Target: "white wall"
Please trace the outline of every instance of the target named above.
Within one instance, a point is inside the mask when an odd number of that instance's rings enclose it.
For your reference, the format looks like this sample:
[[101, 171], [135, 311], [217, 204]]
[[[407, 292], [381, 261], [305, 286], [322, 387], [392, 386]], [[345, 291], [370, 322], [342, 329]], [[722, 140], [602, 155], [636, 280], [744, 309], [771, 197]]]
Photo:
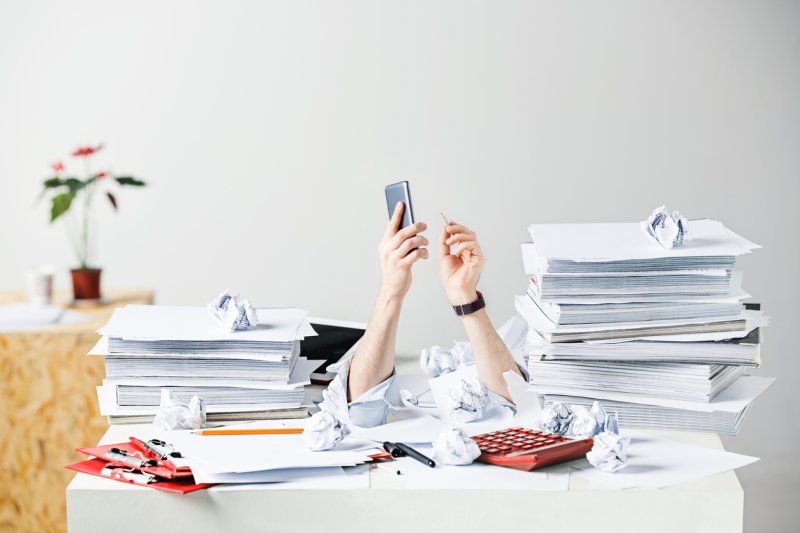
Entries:
[[[399, 178], [411, 179], [417, 215], [438, 229], [438, 211], [477, 229], [489, 259], [482, 283], [492, 317], [500, 321], [513, 313], [512, 296], [526, 287], [518, 246], [530, 222], [641, 220], [662, 202], [691, 216], [717, 218], [766, 248], [742, 260], [747, 288], [774, 318], [764, 348], [763, 374], [780, 378], [756, 405], [738, 438], [725, 440], [728, 448], [764, 458], [739, 473], [746, 490], [747, 530], [787, 531], [796, 527], [800, 481], [795, 445], [800, 432], [780, 422], [796, 408], [798, 292], [797, 176], [800, 160], [800, 12], [797, 2], [716, 0], [691, 2], [195, 2], [0, 2], [0, 288], [22, 288], [25, 265], [54, 262], [65, 270], [73, 264], [62, 228], [48, 226], [46, 205], [32, 206], [50, 164], [81, 143], [106, 142], [97, 163], [150, 180], [149, 189], [121, 191], [119, 216], [102, 207], [99, 245], [106, 287], [154, 287], [160, 304], [202, 304], [226, 287], [241, 292], [260, 305], [299, 305], [320, 315], [366, 321], [378, 280], [376, 246], [385, 224], [383, 185]], [[435, 259], [419, 267], [402, 318], [400, 348], [406, 353], [464, 336], [438, 285]]]

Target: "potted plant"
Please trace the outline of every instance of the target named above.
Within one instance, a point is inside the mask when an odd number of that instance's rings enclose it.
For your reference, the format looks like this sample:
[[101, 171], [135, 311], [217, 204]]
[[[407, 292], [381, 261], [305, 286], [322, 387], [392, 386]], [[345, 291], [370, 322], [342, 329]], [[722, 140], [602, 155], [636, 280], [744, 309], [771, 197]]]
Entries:
[[93, 265], [94, 241], [94, 200], [99, 194], [106, 199], [114, 210], [119, 209], [115, 189], [119, 187], [145, 187], [145, 182], [130, 176], [116, 176], [105, 170], [94, 172], [91, 168], [91, 157], [103, 148], [102, 144], [95, 146], [86, 146], [78, 148], [72, 152], [72, 156], [83, 160], [85, 179], [65, 175], [65, 165], [60, 161], [52, 165], [55, 174], [44, 181], [42, 195], [51, 195], [50, 223], [63, 218], [66, 224], [70, 244], [79, 262], [79, 267], [71, 270], [74, 295], [76, 301], [95, 301], [101, 299], [100, 280], [101, 269]]

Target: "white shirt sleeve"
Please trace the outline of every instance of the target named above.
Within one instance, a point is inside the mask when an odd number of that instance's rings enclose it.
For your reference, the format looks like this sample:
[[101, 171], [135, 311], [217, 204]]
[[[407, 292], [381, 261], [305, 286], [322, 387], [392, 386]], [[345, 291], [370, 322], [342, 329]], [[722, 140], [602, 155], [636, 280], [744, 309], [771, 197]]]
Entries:
[[[488, 394], [492, 401], [495, 406], [507, 408], [511, 410], [513, 414], [517, 414], [517, 409], [516, 405], [508, 400], [504, 397], [490, 390], [486, 389]], [[525, 381], [529, 381], [529, 374], [524, 366], [517, 364], [517, 366], [521, 372]]]
[[318, 406], [323, 410], [333, 412], [351, 424], [360, 427], [372, 427], [386, 423], [390, 407], [389, 398], [396, 394], [396, 373], [393, 369], [392, 375], [382, 382], [362, 394], [351, 402], [347, 402], [347, 395], [348, 379], [352, 355], [330, 366], [329, 370], [338, 372], [336, 376], [323, 393], [323, 402]]

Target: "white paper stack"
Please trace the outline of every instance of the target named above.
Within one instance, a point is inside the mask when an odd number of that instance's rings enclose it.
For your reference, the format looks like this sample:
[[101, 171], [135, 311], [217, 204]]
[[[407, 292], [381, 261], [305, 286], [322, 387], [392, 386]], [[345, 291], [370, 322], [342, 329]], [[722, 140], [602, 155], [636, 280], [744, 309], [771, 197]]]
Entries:
[[551, 390], [592, 390], [599, 389], [610, 392], [643, 395], [655, 398], [675, 399], [688, 401], [709, 402], [733, 383], [742, 375], [742, 368], [738, 366], [712, 365], [689, 363], [623, 362], [619, 363], [593, 362], [542, 361], [532, 357], [528, 363], [528, 369], [537, 391], [544, 392]]
[[753, 398], [728, 410], [707, 409], [745, 377], [743, 368], [760, 366], [761, 327], [768, 324], [758, 305], [742, 303], [749, 295], [742, 288], [742, 273], [733, 272], [737, 257], [759, 247], [713, 220], [695, 220], [688, 223], [689, 240], [681, 246], [666, 250], [646, 235], [640, 223], [606, 224], [557, 224], [529, 226], [530, 242], [522, 245], [523, 262], [530, 279], [526, 294], [515, 297], [516, 310], [529, 327], [525, 351], [532, 389], [545, 396], [547, 402], [561, 401], [590, 406], [595, 399], [602, 400], [607, 409], [618, 410], [622, 427], [737, 432]]
[[172, 391], [177, 399], [186, 402], [195, 394], [204, 400], [209, 422], [298, 417], [307, 415], [307, 409], [303, 407], [304, 387], [310, 383], [309, 375], [320, 364], [300, 357], [300, 341], [306, 336], [316, 335], [307, 318], [307, 311], [291, 308], [258, 310], [259, 325], [249, 330], [228, 332], [202, 307], [153, 306], [131, 305], [115, 311], [108, 324], [99, 330], [103, 336], [89, 354], [105, 356], [106, 376], [98, 391], [101, 412], [113, 423], [143, 422], [152, 419], [159, 407], [162, 388]]
[[687, 431], [709, 431], [732, 435], [737, 434], [755, 398], [763, 392], [775, 379], [752, 376], [743, 376], [710, 402], [688, 402], [676, 400], [663, 400], [610, 393], [601, 393], [590, 399], [580, 396], [573, 396], [566, 394], [544, 394], [545, 405], [550, 405], [555, 402], [591, 407], [592, 402], [597, 399], [608, 412], [617, 414], [619, 422], [622, 427]]

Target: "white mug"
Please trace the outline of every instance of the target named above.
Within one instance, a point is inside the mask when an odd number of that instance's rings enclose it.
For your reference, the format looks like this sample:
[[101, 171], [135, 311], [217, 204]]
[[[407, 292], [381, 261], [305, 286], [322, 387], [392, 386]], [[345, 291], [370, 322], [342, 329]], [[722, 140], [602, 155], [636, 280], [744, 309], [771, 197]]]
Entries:
[[27, 269], [26, 274], [29, 302], [35, 305], [48, 305], [52, 302], [53, 280], [55, 269], [51, 266], [39, 266]]

